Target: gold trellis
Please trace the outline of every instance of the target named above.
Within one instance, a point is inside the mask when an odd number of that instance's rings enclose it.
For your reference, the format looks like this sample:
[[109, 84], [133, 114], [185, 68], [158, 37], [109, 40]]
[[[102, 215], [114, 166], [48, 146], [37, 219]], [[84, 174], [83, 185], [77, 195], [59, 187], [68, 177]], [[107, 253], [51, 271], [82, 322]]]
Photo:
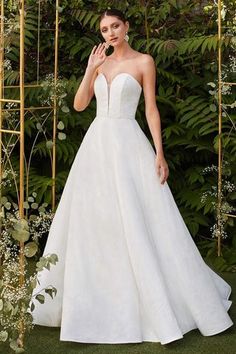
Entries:
[[217, 255], [221, 257], [221, 236], [222, 238], [221, 231], [222, 229], [221, 224], [222, 216], [232, 217], [236, 218], [236, 215], [226, 213], [222, 213], [221, 209], [222, 203], [222, 161], [223, 163], [222, 154], [222, 136], [221, 138], [222, 130], [222, 89], [223, 85], [229, 85], [231, 86], [236, 85], [236, 83], [230, 82], [225, 82], [221, 80], [222, 76], [222, 54], [221, 50], [222, 40], [222, 27], [221, 23], [222, 11], [222, 7], [223, 1], [218, 0], [218, 132], [219, 136], [218, 143], [218, 194], [217, 217], [217, 231], [218, 229], [217, 235], [218, 239]]
[[[19, 135], [20, 154], [19, 155], [19, 167], [20, 172], [19, 179], [19, 197], [18, 201], [19, 213], [19, 218], [24, 218], [24, 137], [24, 132], [25, 112], [30, 111], [44, 109], [48, 109], [53, 111], [53, 130], [52, 165], [52, 210], [55, 210], [55, 187], [56, 165], [56, 147], [57, 115], [57, 99], [56, 94], [54, 94], [53, 105], [44, 107], [25, 107], [25, 88], [27, 87], [32, 89], [41, 86], [39, 83], [39, 58], [40, 38], [39, 34], [40, 28], [40, 21], [38, 28], [37, 65], [37, 84], [32, 85], [28, 84], [25, 84], [24, 77], [25, 66], [24, 59], [24, 50], [25, 8], [25, 0], [19, 0], [19, 12], [20, 44], [19, 80], [19, 85], [9, 86], [4, 86], [4, 51], [5, 47], [4, 38], [4, 0], [1, 0], [0, 25], [0, 184], [2, 181], [2, 176], [3, 172], [2, 167], [2, 133]], [[18, 104], [19, 108], [14, 109], [20, 111], [20, 129], [18, 130], [3, 129], [4, 105], [6, 103], [11, 103]], [[56, 89], [58, 77], [58, 44], [59, 22], [59, 0], [55, 0], [55, 4], [56, 8], [55, 13], [55, 28], [51, 29], [55, 31], [54, 64], [54, 85]], [[24, 256], [24, 243], [20, 241], [19, 261], [20, 277], [19, 282], [20, 286], [23, 286], [25, 281], [24, 274], [25, 267]], [[4, 88], [15, 88], [19, 89], [19, 99], [6, 98], [4, 94]], [[21, 327], [19, 335], [19, 341], [23, 347], [24, 332], [23, 323], [21, 323]], [[41, 0], [38, 0], [38, 20], [40, 20], [40, 10]], [[0, 191], [0, 199], [2, 196], [1, 189]]]

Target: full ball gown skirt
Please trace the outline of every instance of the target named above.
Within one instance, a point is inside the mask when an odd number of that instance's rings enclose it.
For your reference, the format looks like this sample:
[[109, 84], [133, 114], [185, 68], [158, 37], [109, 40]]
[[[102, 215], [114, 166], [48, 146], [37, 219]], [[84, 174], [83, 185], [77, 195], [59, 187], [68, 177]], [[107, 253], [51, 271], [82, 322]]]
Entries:
[[161, 184], [155, 168], [155, 153], [152, 146], [135, 119], [135, 115], [142, 88], [136, 79], [128, 73], [123, 72], [115, 76], [109, 86], [104, 74], [100, 73], [95, 80], [94, 89], [97, 102], [97, 113], [85, 135], [72, 165], [51, 226], [44, 254], [56, 253], [60, 259], [57, 265], [39, 273], [40, 284], [34, 289], [34, 294], [49, 285], [57, 287], [57, 296], [53, 299], [46, 295], [44, 305], [34, 300], [36, 307], [33, 313], [34, 323], [46, 326], [61, 327], [59, 340], [92, 343], [124, 343], [149, 341], [164, 344], [182, 338], [185, 333], [197, 327], [203, 336], [213, 335], [223, 331], [234, 324], [227, 312], [233, 302], [229, 300], [232, 287], [205, 263], [184, 222], [167, 183]]

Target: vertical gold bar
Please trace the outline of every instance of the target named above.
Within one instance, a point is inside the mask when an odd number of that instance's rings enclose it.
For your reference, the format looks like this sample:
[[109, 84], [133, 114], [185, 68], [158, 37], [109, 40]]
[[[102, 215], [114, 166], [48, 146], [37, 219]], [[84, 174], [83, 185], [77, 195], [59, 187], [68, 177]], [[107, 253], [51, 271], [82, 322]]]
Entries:
[[40, 58], [40, 33], [41, 27], [40, 29], [41, 13], [41, 1], [38, 1], [38, 27], [37, 32], [38, 30], [37, 37], [37, 86], [39, 83], [39, 78], [40, 64], [39, 66]]
[[217, 253], [219, 257], [221, 254], [221, 221], [222, 217], [221, 212], [222, 186], [222, 140], [221, 136], [222, 130], [222, 93], [221, 88], [222, 90], [221, 75], [222, 75], [221, 70], [221, 43], [222, 39], [221, 30], [221, 0], [218, 0], [218, 113], [218, 132], [219, 136], [218, 143], [218, 194], [217, 217], [217, 249], [218, 247]]
[[[24, 218], [24, 210], [23, 206], [24, 200], [24, 0], [20, 0], [19, 6], [20, 5], [19, 11], [20, 13], [20, 184], [19, 188], [20, 192], [20, 197], [19, 210], [20, 218]], [[23, 282], [23, 277], [22, 280]]]
[[[24, 0], [20, 0], [19, 4], [20, 20], [20, 184], [19, 188], [20, 192], [19, 211], [20, 218], [24, 218], [24, 210], [23, 206], [24, 200], [24, 15], [25, 17], [24, 10]], [[20, 242], [19, 262], [20, 276], [19, 283], [20, 281], [20, 286], [24, 286], [25, 279], [24, 274], [25, 267], [24, 258], [24, 243]], [[25, 330], [24, 329], [24, 321], [22, 317], [20, 324], [19, 339], [19, 343], [21, 347], [23, 347], [24, 335]]]
[[57, 104], [56, 89], [58, 74], [58, 42], [59, 22], [59, 10], [58, 12], [59, 4], [59, 0], [56, 0], [56, 11], [55, 32], [55, 46], [54, 50], [55, 54], [54, 73], [54, 86], [55, 92], [54, 96], [53, 109], [53, 148], [52, 155], [53, 153], [52, 160], [52, 210], [56, 209], [55, 208], [55, 185], [56, 165], [56, 143], [57, 123]]
[[[0, 17], [1, 15], [0, 22], [0, 98], [1, 100], [3, 98], [4, 90], [3, 92], [4, 84], [4, 0], [1, 0], [1, 4], [0, 11], [1, 9]], [[2, 133], [1, 128], [2, 130], [3, 114], [3, 103], [0, 99], [0, 202], [1, 201], [2, 195], [2, 190], [1, 186], [2, 180], [3, 167], [2, 162]], [[0, 238], [2, 233], [1, 223], [0, 224]], [[2, 207], [1, 203], [0, 204], [0, 212]], [[0, 265], [2, 261], [0, 258]]]

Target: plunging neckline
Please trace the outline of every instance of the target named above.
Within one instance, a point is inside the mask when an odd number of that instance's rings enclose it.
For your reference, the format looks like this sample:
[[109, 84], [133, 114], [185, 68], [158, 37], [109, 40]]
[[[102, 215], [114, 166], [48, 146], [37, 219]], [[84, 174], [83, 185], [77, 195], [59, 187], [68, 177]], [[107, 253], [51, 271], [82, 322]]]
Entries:
[[141, 90], [142, 88], [142, 87], [138, 80], [132, 75], [130, 73], [126, 72], [121, 72], [115, 75], [111, 81], [112, 82], [108, 82], [108, 81], [105, 74], [101, 72], [99, 74], [98, 72], [97, 78], [100, 75], [102, 75], [104, 78], [108, 87], [110, 88], [113, 83], [114, 80], [121, 75], [125, 75], [124, 74], [129, 76], [130, 77], [137, 83]]
[[129, 73], [125, 72], [121, 72], [115, 75], [109, 84], [106, 77], [104, 73], [100, 72], [97, 76], [96, 79], [101, 75], [104, 79], [106, 84], [107, 90], [107, 108], [109, 113], [110, 107], [110, 94], [112, 86], [112, 85], [117, 78], [122, 75], [126, 75], [132, 79], [138, 86], [141, 91], [142, 91], [142, 87], [138, 80], [133, 76]]

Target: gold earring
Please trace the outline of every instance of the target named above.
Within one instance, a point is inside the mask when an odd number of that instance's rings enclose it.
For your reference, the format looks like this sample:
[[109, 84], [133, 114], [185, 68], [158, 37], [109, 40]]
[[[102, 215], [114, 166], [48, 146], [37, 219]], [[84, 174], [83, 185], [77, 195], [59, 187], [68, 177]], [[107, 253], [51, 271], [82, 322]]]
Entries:
[[126, 34], [124, 38], [128, 43], [129, 40], [128, 31], [127, 33], [126, 31]]

